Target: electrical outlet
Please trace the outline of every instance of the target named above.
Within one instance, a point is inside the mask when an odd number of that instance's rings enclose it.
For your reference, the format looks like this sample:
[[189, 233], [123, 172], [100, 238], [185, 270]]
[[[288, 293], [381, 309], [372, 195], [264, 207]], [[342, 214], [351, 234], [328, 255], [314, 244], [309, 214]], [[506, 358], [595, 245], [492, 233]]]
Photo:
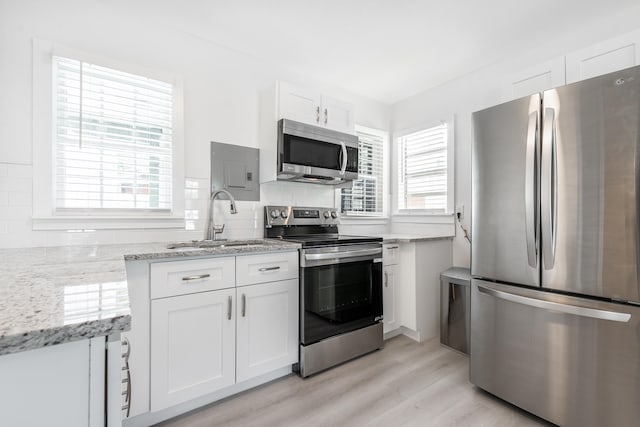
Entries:
[[464, 205], [462, 204], [457, 206], [456, 207], [455, 211], [457, 219], [459, 220], [463, 220], [464, 218]]

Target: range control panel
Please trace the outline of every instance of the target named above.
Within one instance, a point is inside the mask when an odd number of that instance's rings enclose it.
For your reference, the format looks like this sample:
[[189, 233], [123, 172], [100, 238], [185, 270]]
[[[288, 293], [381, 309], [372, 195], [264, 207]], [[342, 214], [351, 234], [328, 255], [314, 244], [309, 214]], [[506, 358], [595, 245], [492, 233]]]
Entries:
[[279, 206], [265, 206], [265, 223], [267, 227], [275, 226], [294, 225], [339, 225], [339, 214], [337, 210], [333, 208], [309, 207]]

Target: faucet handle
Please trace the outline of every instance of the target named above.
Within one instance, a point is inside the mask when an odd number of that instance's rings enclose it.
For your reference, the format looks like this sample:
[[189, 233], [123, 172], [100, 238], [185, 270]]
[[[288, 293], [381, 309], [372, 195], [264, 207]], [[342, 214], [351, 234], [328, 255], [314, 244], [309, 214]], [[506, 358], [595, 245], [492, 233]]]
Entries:
[[221, 224], [223, 225], [213, 225], [213, 229], [214, 239], [212, 240], [216, 240], [215, 236], [224, 232], [225, 224]]

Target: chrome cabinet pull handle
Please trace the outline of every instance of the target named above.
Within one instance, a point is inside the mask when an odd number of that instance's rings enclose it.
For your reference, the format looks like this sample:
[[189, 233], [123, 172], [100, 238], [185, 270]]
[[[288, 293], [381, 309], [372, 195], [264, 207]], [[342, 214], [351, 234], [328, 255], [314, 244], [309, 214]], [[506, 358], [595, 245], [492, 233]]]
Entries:
[[316, 122], [319, 123], [320, 121], [320, 106], [317, 106], [316, 111]]
[[326, 125], [328, 121], [328, 110], [326, 107], [324, 110], [324, 116], [325, 116], [324, 120], [324, 124]]
[[386, 248], [389, 250], [397, 249], [400, 247], [398, 246], [390, 246]]
[[131, 374], [129, 364], [129, 360], [131, 349], [131, 345], [127, 337], [123, 337], [122, 341], [122, 345], [126, 347], [126, 351], [122, 354], [123, 362], [122, 371], [126, 372], [126, 377], [121, 380], [121, 384], [126, 384], [126, 390], [122, 394], [124, 397], [124, 405], [122, 405], [121, 410], [126, 412], [125, 417], [128, 418], [130, 414], [131, 401], [132, 395]]
[[384, 274], [385, 280], [384, 279], [385, 283], [385, 287], [388, 287], [388, 274], [385, 270]]
[[242, 317], [245, 317], [246, 313], [246, 295], [244, 294], [242, 294]]
[[190, 281], [208, 278], [210, 277], [210, 274], [200, 274], [202, 275], [198, 275], [186, 276], [182, 278], [182, 281]]
[[232, 316], [232, 298], [230, 295], [228, 298], [228, 302], [227, 309], [228, 307], [228, 312], [227, 316], [228, 320], [231, 320]]
[[281, 269], [280, 268], [280, 266], [276, 266], [272, 267], [267, 267], [259, 268], [259, 272], [273, 271]]

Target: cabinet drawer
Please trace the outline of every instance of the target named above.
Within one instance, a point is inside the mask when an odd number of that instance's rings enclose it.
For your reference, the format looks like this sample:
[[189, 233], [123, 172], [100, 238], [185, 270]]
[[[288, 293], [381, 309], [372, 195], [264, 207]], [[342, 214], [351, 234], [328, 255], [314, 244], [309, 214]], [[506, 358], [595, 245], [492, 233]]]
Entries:
[[236, 259], [237, 281], [236, 279], [237, 286], [242, 286], [260, 283], [284, 280], [298, 277], [298, 252], [281, 253], [239, 256]]
[[169, 262], [163, 262], [151, 264], [150, 271], [150, 291], [151, 299], [229, 288], [235, 286], [235, 257], [224, 257], [222, 258], [215, 258]]
[[391, 265], [398, 264], [399, 260], [399, 244], [387, 244], [383, 245], [383, 263], [386, 265]]

